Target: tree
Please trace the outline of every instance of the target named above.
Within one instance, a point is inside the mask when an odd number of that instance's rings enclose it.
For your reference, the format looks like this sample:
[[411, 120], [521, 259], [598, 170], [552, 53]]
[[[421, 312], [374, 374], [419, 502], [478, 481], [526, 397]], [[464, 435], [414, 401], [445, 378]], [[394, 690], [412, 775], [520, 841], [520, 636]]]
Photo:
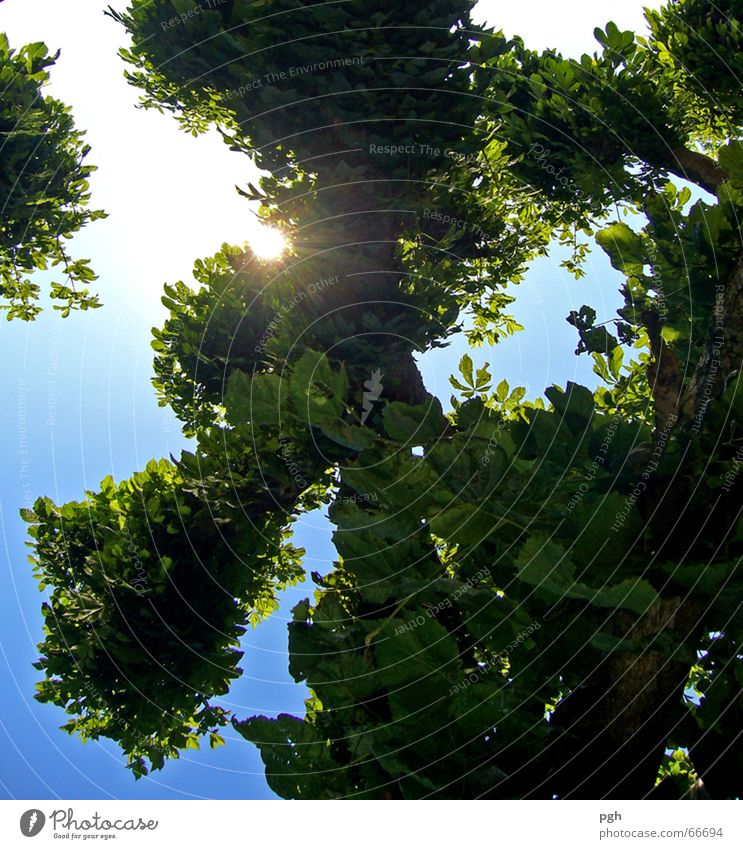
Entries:
[[[741, 415], [741, 245], [738, 220], [743, 204], [743, 158], [736, 86], [741, 37], [738, 3], [707, 7], [684, 0], [649, 15], [652, 35], [642, 39], [611, 24], [595, 32], [602, 50], [576, 62], [473, 25], [467, 2], [316, 4], [276, 3], [266, 18], [239, 0], [191, 15], [176, 2], [147, 0], [114, 15], [133, 35], [129, 76], [149, 106], [173, 111], [191, 132], [216, 124], [229, 144], [251, 154], [270, 173], [244, 193], [261, 201], [261, 217], [288, 235], [292, 249], [275, 265], [231, 245], [195, 266], [196, 290], [182, 282], [165, 289], [170, 318], [154, 335], [156, 388], [198, 442], [195, 452], [62, 508], [41, 499], [29, 514], [40, 579], [55, 588], [45, 611], [41, 696], [71, 713], [70, 730], [119, 740], [137, 776], [228, 722], [261, 749], [270, 786], [282, 797], [636, 798], [705, 792], [724, 799], [741, 793]], [[618, 319], [600, 327], [589, 304], [568, 316], [603, 383], [595, 392], [571, 383], [532, 401], [463, 357], [450, 414], [425, 390], [414, 356], [464, 329], [473, 345], [515, 331], [505, 290], [556, 237], [575, 246], [568, 265], [577, 275], [593, 238], [626, 278]], [[239, 629], [269, 613], [282, 586], [303, 578], [299, 553], [288, 541], [297, 514], [328, 504], [338, 558], [326, 574], [312, 573], [319, 590], [295, 608], [289, 630], [290, 672], [310, 688], [305, 717], [233, 717], [213, 702], [236, 672]], [[707, 78], [690, 33], [703, 32], [727, 71]], [[163, 641], [166, 661], [155, 674], [142, 659]], [[135, 570], [123, 544], [131, 537], [140, 556]], [[697, 183], [699, 200], [671, 176]], [[132, 575], [141, 567], [144, 605]]]
[[0, 175], [0, 198], [2, 202], [2, 221], [0, 225], [0, 309], [6, 310], [6, 319], [32, 320], [42, 310], [38, 303], [42, 288], [27, 275], [51, 267], [64, 266], [64, 282], [51, 282], [49, 293], [56, 309], [66, 316], [74, 309], [86, 310], [100, 306], [97, 296], [89, 294], [88, 286], [96, 277], [86, 259], [73, 260], [67, 253], [65, 242], [90, 221], [104, 217], [103, 211], [89, 210], [88, 178], [94, 167], [82, 164], [90, 149], [82, 140], [82, 132], [75, 130], [70, 109], [55, 98], [43, 95], [42, 89], [49, 79], [49, 70], [60, 54], [50, 55], [42, 42], [29, 44], [16, 51], [10, 48], [7, 37], [0, 32], [0, 135], [3, 166]]

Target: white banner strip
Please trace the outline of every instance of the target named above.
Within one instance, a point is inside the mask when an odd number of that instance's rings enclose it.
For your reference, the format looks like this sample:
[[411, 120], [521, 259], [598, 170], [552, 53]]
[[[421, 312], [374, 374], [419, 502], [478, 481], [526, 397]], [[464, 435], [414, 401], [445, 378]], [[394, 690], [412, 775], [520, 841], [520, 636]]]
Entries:
[[542, 846], [570, 849], [594, 849], [601, 846], [644, 847], [685, 845], [699, 847], [743, 847], [742, 809], [737, 802], [717, 801], [695, 804], [688, 802], [499, 801], [489, 802], [340, 802], [332, 805], [314, 801], [294, 803], [289, 809], [277, 801], [27, 801], [0, 801], [0, 847], [9, 847], [103, 843], [120, 847], [168, 847], [210, 849], [216, 845], [267, 846], [273, 849], [320, 846], [324, 849], [372, 849], [405, 847], [508, 846], [520, 849]]

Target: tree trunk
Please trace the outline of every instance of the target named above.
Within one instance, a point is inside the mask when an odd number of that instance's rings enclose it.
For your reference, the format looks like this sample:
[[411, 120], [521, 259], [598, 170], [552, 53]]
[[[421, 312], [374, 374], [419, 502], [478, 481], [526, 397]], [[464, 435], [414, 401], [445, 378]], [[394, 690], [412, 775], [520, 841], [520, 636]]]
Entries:
[[683, 371], [676, 355], [665, 343], [662, 337], [662, 330], [660, 318], [657, 312], [648, 312], [643, 314], [642, 319], [648, 334], [652, 356], [652, 360], [647, 369], [649, 382], [654, 401], [656, 433], [666, 433], [669, 427], [675, 422], [679, 415], [679, 406], [681, 398], [683, 378]]
[[684, 420], [690, 421], [692, 431], [700, 431], [707, 406], [722, 394], [728, 383], [743, 366], [743, 253], [737, 261], [734, 272], [728, 282], [717, 287], [713, 320], [703, 351], [692, 377], [685, 389], [682, 404]]
[[[552, 724], [559, 736], [548, 752], [550, 762], [560, 764], [542, 782], [536, 796], [556, 794], [559, 798], [588, 799], [641, 798], [652, 791], [669, 736], [681, 714], [683, 690], [688, 678], [689, 662], [681, 650], [696, 634], [697, 612], [692, 604], [676, 598], [659, 601], [637, 621], [624, 612], [616, 613], [614, 627], [617, 636], [652, 641], [650, 647], [639, 654], [623, 651], [610, 653], [598, 668], [556, 708]], [[674, 643], [679, 650], [669, 655], [661, 646]], [[661, 636], [665, 637], [656, 649], [652, 644]]]

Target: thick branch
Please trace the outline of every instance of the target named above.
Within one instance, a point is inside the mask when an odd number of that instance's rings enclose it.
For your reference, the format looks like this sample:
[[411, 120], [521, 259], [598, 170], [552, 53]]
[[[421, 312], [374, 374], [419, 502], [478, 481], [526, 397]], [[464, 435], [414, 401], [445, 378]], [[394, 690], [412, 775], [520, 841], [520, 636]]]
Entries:
[[718, 187], [727, 177], [727, 172], [723, 169], [712, 159], [704, 154], [692, 150], [684, 146], [680, 146], [671, 153], [676, 163], [669, 169], [681, 178], [697, 184], [713, 194], [715, 194]]

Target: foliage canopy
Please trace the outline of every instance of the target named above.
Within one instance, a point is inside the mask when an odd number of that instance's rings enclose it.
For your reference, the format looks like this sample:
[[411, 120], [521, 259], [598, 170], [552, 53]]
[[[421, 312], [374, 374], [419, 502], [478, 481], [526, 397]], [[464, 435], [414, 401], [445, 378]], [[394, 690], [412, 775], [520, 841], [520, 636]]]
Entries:
[[[741, 795], [742, 578], [741, 468], [743, 271], [739, 219], [743, 206], [739, 3], [705, 4], [681, 0], [647, 15], [652, 32], [644, 38], [610, 24], [596, 31], [600, 51], [573, 61], [472, 24], [471, 3], [431, 0], [413, 8], [386, 0], [339, 3], [233, 2], [193, 15], [177, 0], [141, 0], [115, 16], [134, 37], [124, 57], [148, 107], [170, 110], [195, 134], [215, 124], [230, 145], [251, 155], [269, 173], [244, 193], [261, 202], [260, 215], [289, 236], [291, 250], [270, 266], [234, 245], [195, 265], [196, 289], [181, 282], [165, 289], [170, 318], [154, 335], [156, 389], [196, 441], [196, 450], [63, 507], [41, 498], [29, 515], [38, 575], [50, 587], [39, 697], [70, 712], [69, 731], [118, 739], [137, 776], [206, 736], [215, 744], [226, 721], [261, 750], [270, 787], [285, 798], [547, 798], [681, 796], [700, 790], [721, 798]], [[425, 389], [414, 358], [464, 328], [473, 345], [519, 329], [507, 312], [511, 288], [555, 238], [575, 248], [566, 265], [577, 275], [594, 240], [623, 277], [624, 304], [615, 320], [598, 326], [590, 304], [571, 313], [580, 352], [592, 356], [601, 387], [554, 386], [532, 401], [464, 356], [449, 413]], [[305, 716], [234, 717], [214, 702], [237, 673], [239, 634], [271, 612], [280, 588], [305, 576], [289, 537], [296, 516], [327, 504], [338, 558], [324, 574], [313, 573], [316, 592], [296, 606], [289, 629], [290, 673], [310, 689]], [[724, 68], [706, 76], [698, 42], [703, 38]]]
[[42, 288], [27, 275], [52, 267], [63, 266], [65, 282], [52, 282], [49, 293], [56, 309], [66, 316], [74, 309], [86, 310], [100, 306], [97, 296], [89, 294], [88, 285], [97, 278], [86, 259], [71, 259], [64, 243], [88, 222], [104, 216], [104, 212], [88, 209], [89, 190], [88, 178], [94, 167], [82, 164], [90, 149], [82, 140], [83, 134], [75, 129], [70, 109], [58, 100], [41, 92], [49, 79], [49, 70], [60, 54], [50, 55], [42, 42], [29, 44], [17, 51], [10, 48], [7, 37], [0, 32], [0, 131], [2, 159], [0, 174], [0, 199], [2, 203], [2, 220], [0, 224], [0, 309], [6, 310], [6, 319], [31, 320], [42, 310], [38, 303]]

